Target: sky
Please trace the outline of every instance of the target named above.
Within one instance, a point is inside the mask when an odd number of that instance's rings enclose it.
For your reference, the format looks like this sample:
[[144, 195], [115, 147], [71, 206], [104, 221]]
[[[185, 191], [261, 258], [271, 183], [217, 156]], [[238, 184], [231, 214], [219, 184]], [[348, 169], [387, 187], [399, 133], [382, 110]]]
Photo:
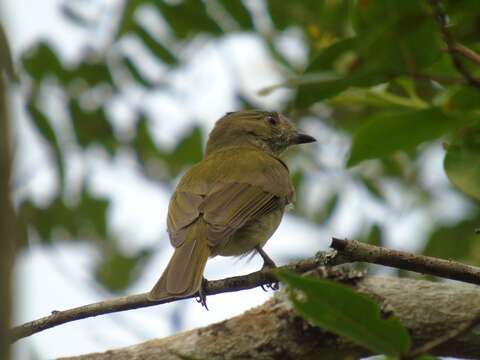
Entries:
[[[195, 120], [207, 133], [220, 116], [236, 107], [234, 88], [238, 84], [252, 101], [262, 107], [274, 109], [288, 94], [287, 90], [276, 91], [266, 97], [257, 95], [260, 89], [280, 82], [283, 78], [276, 71], [262, 43], [252, 35], [238, 34], [205, 43], [195, 48], [196, 54], [184, 69], [174, 74], [175, 91], [182, 94], [181, 101], [158, 91], [144, 96], [133, 89], [124, 99], [129, 104], [137, 104], [145, 107], [153, 121], [152, 130], [159, 144], [171, 146]], [[171, 334], [179, 330], [198, 327], [233, 316], [262, 303], [273, 294], [259, 289], [208, 297], [209, 312], [192, 300], [72, 322], [40, 333], [18, 342], [15, 346], [16, 359], [47, 359], [112, 349]], [[46, 248], [33, 238], [28, 249], [20, 254], [16, 266], [16, 297], [15, 324], [29, 321], [49, 314], [54, 310], [62, 310], [106, 299], [112, 296], [94, 282], [92, 269], [100, 254], [86, 242], [60, 243]], [[119, 240], [123, 248], [130, 252], [161, 242], [167, 242], [165, 220], [171, 189], [144, 179], [129, 154], [119, 154], [112, 163], [94, 148], [86, 159], [71, 157], [66, 176], [74, 177], [88, 169], [93, 174], [88, 184], [94, 193], [110, 198], [109, 227]], [[365, 221], [382, 220], [389, 224], [388, 246], [409, 251], [418, 249], [418, 241], [428, 230], [432, 215], [426, 210], [408, 213], [410, 199], [403, 197], [394, 183], [387, 184], [396, 212], [388, 213], [355, 186], [348, 186], [342, 196], [337, 216], [328, 227], [318, 227], [288, 214], [264, 249], [280, 264], [291, 258], [306, 257], [328, 248], [330, 236], [347, 237], [359, 231]], [[9, 35], [15, 57], [40, 38], [50, 39], [66, 61], [74, 61], [79, 52], [91, 42], [91, 34], [72, 25], [63, 19], [59, 11], [60, 0], [4, 0], [0, 7]], [[21, 182], [16, 190], [24, 196], [30, 196], [39, 204], [47, 204], [58, 185], [45, 146], [26, 120], [21, 92], [13, 94], [13, 113], [15, 120], [15, 133], [19, 144], [15, 171]], [[345, 172], [338, 154], [347, 154], [349, 142], [345, 137], [333, 132], [319, 122], [306, 123], [306, 131], [320, 141], [305, 151], [316, 151], [328, 171], [310, 180], [312, 201], [321, 201], [334, 186], [343, 186]], [[215, 279], [252, 272], [261, 268], [262, 260], [255, 256], [251, 261], [217, 257], [208, 262], [205, 274], [207, 279]], [[140, 279], [129, 288], [126, 295], [148, 291], [162, 272], [173, 251], [169, 249], [155, 254], [148, 264]], [[440, 168], [443, 156], [439, 145], [426, 152], [425, 182], [442, 189], [449, 184]], [[441, 212], [440, 218], [453, 221], [465, 211], [465, 202], [446, 189], [430, 211]], [[110, 105], [114, 127], [126, 130], [134, 124], [125, 102], [119, 101]], [[284, 50], [296, 55], [299, 62], [305, 61], [300, 41], [293, 32], [281, 40]], [[90, 1], [100, 7], [115, 6], [116, 0]], [[156, 70], [146, 55], [140, 59], [153, 74]], [[127, 49], [137, 54], [136, 44], [131, 43]], [[179, 322], [181, 312], [188, 314], [183, 322]], [[147, 13], [144, 21], [155, 23]]]

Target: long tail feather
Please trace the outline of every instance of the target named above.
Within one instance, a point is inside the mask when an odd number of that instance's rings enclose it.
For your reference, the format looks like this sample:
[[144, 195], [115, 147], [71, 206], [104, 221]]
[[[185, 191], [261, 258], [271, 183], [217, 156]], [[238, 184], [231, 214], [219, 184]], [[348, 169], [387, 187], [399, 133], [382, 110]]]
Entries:
[[192, 224], [190, 229], [183, 244], [175, 249], [174, 253], [162, 275], [149, 294], [149, 300], [160, 300], [168, 298], [173, 298], [182, 297], [194, 294], [198, 292], [202, 283], [203, 273], [206, 263], [210, 254], [210, 249], [207, 242], [205, 222], [201, 218]]

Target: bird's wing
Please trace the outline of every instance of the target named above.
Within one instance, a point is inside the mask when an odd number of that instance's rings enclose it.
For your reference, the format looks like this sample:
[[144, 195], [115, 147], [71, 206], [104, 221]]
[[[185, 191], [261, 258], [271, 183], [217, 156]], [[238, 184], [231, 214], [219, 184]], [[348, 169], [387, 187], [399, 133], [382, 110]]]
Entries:
[[185, 240], [189, 227], [199, 216], [203, 216], [208, 228], [207, 237], [210, 246], [217, 246], [250, 220], [260, 217], [277, 209], [282, 208], [293, 199], [293, 188], [290, 181], [288, 170], [281, 161], [259, 151], [245, 150], [236, 150], [229, 152], [224, 152], [201, 162], [189, 170], [182, 178], [170, 202], [167, 222], [167, 226], [172, 246], [179, 247]]
[[213, 247], [217, 246], [224, 240], [228, 239], [235, 231], [243, 226], [250, 220], [259, 218], [273, 211], [285, 207], [286, 199], [264, 191], [257, 186], [245, 183], [232, 182], [226, 184], [222, 183], [218, 183], [212, 188], [212, 192], [204, 199], [199, 209], [208, 225], [207, 232], [207, 237], [209, 245]]
[[203, 200], [203, 196], [198, 194], [184, 191], [176, 191], [171, 198], [168, 211], [167, 222], [167, 227], [170, 237], [171, 244], [175, 247], [182, 245], [186, 238], [189, 226], [200, 216], [199, 208]]
[[189, 227], [201, 214], [207, 224], [207, 237], [209, 245], [213, 247], [219, 245], [223, 240], [228, 238], [237, 230], [250, 220], [260, 217], [285, 206], [287, 200], [271, 193], [266, 192], [257, 186], [234, 182], [229, 184], [218, 183], [213, 186], [211, 192], [205, 196], [184, 192], [176, 192], [170, 203], [167, 223], [172, 245], [178, 247], [185, 241]]

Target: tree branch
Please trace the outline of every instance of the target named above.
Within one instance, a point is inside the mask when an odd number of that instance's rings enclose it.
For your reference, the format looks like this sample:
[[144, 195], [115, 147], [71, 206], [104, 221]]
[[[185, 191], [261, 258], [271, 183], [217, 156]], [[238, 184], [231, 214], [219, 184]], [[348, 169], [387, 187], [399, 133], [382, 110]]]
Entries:
[[402, 360], [416, 359], [418, 357], [425, 354], [432, 353], [434, 349], [447, 342], [450, 341], [471, 330], [475, 327], [480, 323], [480, 315], [477, 314], [471, 321], [462, 323], [457, 327], [447, 332], [442, 336], [440, 336], [415, 349], [402, 358]]
[[[158, 305], [184, 299], [192, 298], [195, 296], [190, 296], [182, 298], [174, 298], [157, 301], [150, 301], [147, 297], [148, 293], [133, 295], [115, 298], [62, 311], [53, 310], [51, 315], [19, 325], [11, 330], [11, 340], [15, 341], [19, 339], [62, 324], [69, 322], [106, 314], [111, 313]], [[272, 271], [266, 269], [241, 276], [232, 277], [220, 280], [208, 281], [206, 288], [206, 295], [214, 295], [227, 292], [232, 292], [254, 288], [263, 285], [276, 281]], [[280, 268], [290, 271], [301, 273], [314, 269], [327, 263], [332, 264], [336, 264], [333, 254], [325, 253], [319, 253], [314, 257], [292, 263]]]
[[449, 260], [419, 255], [385, 248], [371, 245], [352, 240], [344, 240], [333, 238], [332, 240], [331, 247], [339, 252], [339, 255], [343, 256], [342, 262], [350, 262], [359, 261], [387, 266], [445, 278], [480, 285], [480, 268], [475, 267]]
[[[352, 240], [342, 240], [333, 238], [331, 246], [337, 252], [319, 252], [316, 256], [281, 267], [286, 270], [298, 273], [303, 273], [325, 265], [332, 266], [357, 261], [369, 262], [432, 275], [476, 284], [480, 284], [480, 269], [453, 261], [440, 259], [431, 257], [421, 256], [371, 245]], [[53, 311], [51, 315], [17, 326], [11, 330], [11, 340], [13, 341], [68, 322], [110, 313], [142, 308], [194, 297], [194, 296], [156, 301], [149, 301], [146, 293], [116, 298], [62, 311]], [[247, 275], [228, 278], [221, 280], [209, 281], [206, 288], [206, 295], [212, 295], [249, 289], [270, 283], [276, 280], [271, 270], [264, 269]]]
[[[271, 299], [262, 305], [236, 317], [206, 327], [195, 329], [168, 337], [149, 341], [126, 348], [69, 358], [67, 360], [125, 360], [129, 359], [144, 360], [150, 359], [163, 360], [195, 359], [223, 360], [228, 359], [269, 359], [273, 360], [296, 359], [314, 360], [312, 359], [333, 360], [348, 358], [357, 358], [370, 355], [368, 351], [344, 338], [336, 336], [310, 324], [295, 313], [284, 293], [280, 292]], [[375, 299], [383, 308], [393, 312], [407, 328], [413, 340], [413, 347], [416, 348], [437, 338], [465, 323], [470, 323], [480, 309], [480, 288], [467, 284], [433, 282], [403, 278], [366, 277], [355, 281], [354, 287], [359, 291]], [[435, 355], [468, 358], [480, 358], [480, 332], [472, 330], [436, 346], [432, 351]]]
[[469, 56], [473, 54], [466, 54], [463, 47], [459, 46], [454, 40], [448, 29], [447, 24], [447, 16], [443, 10], [441, 6], [441, 0], [429, 0], [431, 5], [441, 33], [444, 41], [447, 46], [447, 50], [454, 66], [460, 74], [461, 74], [468, 84], [480, 90], [480, 80], [476, 79], [466, 68], [462, 62], [460, 55], [466, 56], [473, 61], [473, 59]]

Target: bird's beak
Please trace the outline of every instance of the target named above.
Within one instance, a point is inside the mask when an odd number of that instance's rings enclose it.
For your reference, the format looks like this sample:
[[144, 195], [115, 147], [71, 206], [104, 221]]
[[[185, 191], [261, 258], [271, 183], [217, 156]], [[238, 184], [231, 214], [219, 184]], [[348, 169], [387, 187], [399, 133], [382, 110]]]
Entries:
[[299, 133], [296, 138], [294, 142], [296, 144], [303, 144], [307, 143], [316, 142], [317, 140], [313, 137], [309, 135]]

